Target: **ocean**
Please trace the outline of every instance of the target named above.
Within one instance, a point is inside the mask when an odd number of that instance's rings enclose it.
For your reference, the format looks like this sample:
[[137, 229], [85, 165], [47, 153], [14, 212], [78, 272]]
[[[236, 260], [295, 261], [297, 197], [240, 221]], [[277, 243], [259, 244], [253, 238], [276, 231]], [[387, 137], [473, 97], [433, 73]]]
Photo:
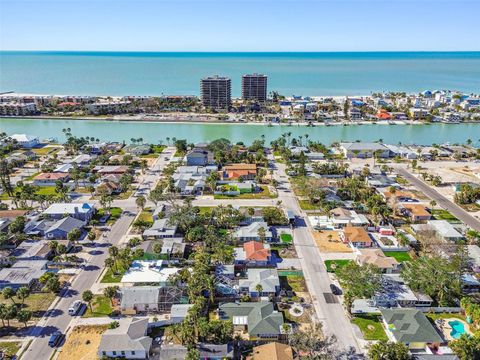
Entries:
[[268, 75], [269, 92], [273, 90], [287, 96], [296, 95], [310, 96], [341, 95], [365, 95], [379, 91], [396, 91], [417, 92], [427, 89], [452, 89], [468, 92], [480, 92], [480, 52], [398, 52], [344, 53], [183, 53], [123, 52], [31, 52], [1, 51], [0, 56], [0, 92], [14, 91], [24, 93], [68, 95], [199, 95], [199, 82], [202, 77], [216, 74], [232, 77], [232, 96], [241, 96], [241, 74], [252, 73], [263, 73]]

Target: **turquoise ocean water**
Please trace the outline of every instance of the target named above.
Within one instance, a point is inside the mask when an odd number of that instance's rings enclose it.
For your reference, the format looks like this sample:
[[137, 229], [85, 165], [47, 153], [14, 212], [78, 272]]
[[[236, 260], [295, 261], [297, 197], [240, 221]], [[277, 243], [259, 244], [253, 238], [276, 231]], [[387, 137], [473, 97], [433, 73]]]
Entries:
[[456, 89], [467, 92], [480, 92], [480, 52], [403, 52], [357, 53], [146, 53], [124, 52], [0, 52], [0, 92], [10, 91], [45, 94], [122, 95], [198, 94], [200, 77], [214, 74], [225, 75], [232, 77], [232, 89], [234, 97], [240, 95], [241, 74], [254, 72], [263, 73], [269, 76], [269, 90], [275, 90], [286, 95], [367, 95], [374, 91], [399, 91], [416, 92], [426, 89]]

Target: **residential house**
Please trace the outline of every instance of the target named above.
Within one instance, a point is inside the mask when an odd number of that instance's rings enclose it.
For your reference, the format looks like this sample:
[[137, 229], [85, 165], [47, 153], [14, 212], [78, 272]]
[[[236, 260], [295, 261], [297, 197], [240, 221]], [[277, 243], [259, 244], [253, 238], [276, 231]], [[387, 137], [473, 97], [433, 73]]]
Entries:
[[378, 143], [370, 143], [352, 142], [340, 143], [340, 149], [346, 158], [370, 158], [375, 156], [379, 158], [388, 158], [390, 155], [390, 151], [385, 145]]
[[365, 215], [356, 213], [356, 211], [343, 208], [335, 208], [330, 211], [330, 215], [329, 219], [335, 228], [341, 228], [347, 226], [366, 226], [369, 222]]
[[409, 308], [412, 307], [430, 307], [434, 303], [431, 297], [423, 293], [411, 290], [405, 283], [400, 274], [384, 274], [382, 276], [380, 289], [375, 293], [371, 300], [372, 300], [374, 305], [380, 308], [401, 307]]
[[170, 323], [175, 324], [181, 323], [187, 316], [188, 315], [188, 311], [195, 305], [191, 304], [173, 304], [170, 311]]
[[272, 259], [272, 255], [270, 250], [270, 246], [257, 241], [250, 241], [244, 243], [242, 248], [234, 248], [235, 262], [236, 265], [243, 265], [257, 267], [266, 266], [271, 263]]
[[176, 224], [170, 225], [169, 223], [169, 219], [163, 218], [164, 219], [155, 220], [151, 228], [148, 229], [143, 232], [143, 237], [146, 239], [157, 239], [174, 238], [176, 234], [178, 226]]
[[148, 324], [148, 318], [141, 318], [141, 319], [133, 317], [134, 318], [124, 318], [118, 319], [119, 326], [115, 328], [106, 330], [102, 335], [97, 353], [100, 358], [105, 357], [114, 358], [137, 359], [148, 359], [150, 356], [150, 351], [153, 339], [147, 336]]
[[166, 286], [169, 282], [170, 276], [177, 274], [180, 268], [170, 267], [166, 267], [164, 260], [134, 260], [129, 268], [122, 277], [121, 283], [138, 284], [157, 284], [161, 286]]
[[253, 355], [252, 354], [253, 360], [292, 360], [294, 359], [292, 347], [288, 345], [277, 342], [271, 342], [266, 344], [255, 346], [252, 351]]
[[265, 222], [253, 222], [248, 225], [240, 227], [234, 232], [233, 237], [239, 241], [243, 242], [252, 241], [263, 241], [259, 233], [260, 229], [265, 230], [265, 234], [264, 241], [272, 241], [273, 235], [269, 228], [268, 224]]
[[0, 269], [0, 290], [6, 287], [10, 287], [16, 290], [21, 287], [32, 288], [35, 283], [38, 283], [39, 278], [45, 273], [47, 272], [47, 260], [21, 260], [14, 263], [11, 267]]
[[54, 172], [52, 173], [42, 173], [34, 177], [33, 181], [33, 185], [38, 186], [55, 186], [57, 182], [58, 181], [59, 181], [63, 183], [69, 182], [68, 181], [70, 177], [68, 173]]
[[388, 187], [392, 186], [397, 187], [400, 185], [393, 178], [385, 175], [379, 174], [375, 174], [367, 176], [366, 181], [368, 186], [377, 188], [382, 187]]
[[382, 309], [381, 313], [388, 338], [392, 341], [404, 343], [411, 350], [423, 350], [432, 345], [437, 346], [444, 341], [427, 318], [421, 311], [413, 309]]
[[467, 294], [472, 293], [478, 293], [480, 290], [480, 282], [477, 278], [477, 277], [471, 274], [463, 274], [461, 277], [462, 288], [462, 292]]
[[205, 149], [195, 148], [194, 147], [186, 156], [186, 162], [187, 166], [205, 166], [213, 162], [213, 154], [209, 151]]
[[372, 247], [373, 242], [368, 232], [364, 228], [355, 226], [347, 226], [343, 228], [343, 232], [340, 235], [344, 243], [349, 244], [356, 248], [361, 248]]
[[458, 232], [452, 224], [445, 220], [428, 220], [426, 224], [415, 224], [410, 227], [416, 232], [432, 231], [435, 232], [436, 236], [445, 241], [451, 241], [456, 242], [464, 239], [464, 236], [459, 232]]
[[399, 262], [395, 258], [386, 256], [381, 249], [360, 249], [356, 258], [357, 263], [362, 266], [367, 264], [371, 264], [376, 266], [381, 269], [383, 273], [393, 273], [399, 271]]
[[83, 227], [86, 223], [84, 221], [76, 219], [70, 216], [67, 216], [57, 221], [44, 231], [44, 234], [47, 239], [67, 239], [68, 233], [75, 229], [79, 229], [83, 232]]
[[130, 169], [126, 166], [120, 165], [119, 166], [111, 165], [104, 166], [98, 165], [93, 168], [92, 172], [98, 174], [99, 176], [108, 175], [122, 175], [128, 172], [129, 170]]
[[33, 148], [39, 145], [40, 144], [39, 139], [38, 137], [30, 135], [24, 134], [14, 134], [8, 137], [13, 140], [22, 147], [25, 148]]
[[283, 314], [275, 310], [272, 303], [262, 301], [259, 302], [225, 303], [219, 306], [219, 314], [220, 318], [226, 320], [231, 318], [235, 331], [242, 331], [248, 333], [249, 340], [266, 339], [278, 339], [283, 333], [282, 327], [284, 323]]
[[427, 117], [430, 113], [428, 109], [414, 107], [409, 109], [409, 114], [411, 118], [415, 120], [419, 120], [426, 119]]
[[250, 180], [254, 180], [257, 174], [257, 164], [246, 164], [242, 163], [240, 164], [234, 164], [228, 165], [223, 167], [223, 178], [230, 180], [237, 179]]
[[122, 314], [129, 315], [133, 315], [141, 313], [157, 313], [159, 308], [159, 301], [160, 287], [156, 286], [134, 286], [132, 287], [122, 287], [120, 291], [120, 310]]
[[399, 205], [399, 210], [400, 208], [401, 213], [408, 217], [409, 217], [412, 222], [426, 221], [431, 219], [432, 215], [431, 214], [424, 205], [418, 204], [406, 203], [404, 203]]
[[82, 204], [78, 203], [56, 203], [49, 206], [42, 214], [54, 219], [61, 219], [67, 215], [79, 220], [87, 222], [94, 216], [96, 210], [93, 204], [85, 203]]
[[361, 120], [362, 118], [362, 114], [361, 110], [355, 107], [351, 107], [348, 111], [348, 113], [350, 120]]
[[141, 144], [139, 145], [130, 145], [125, 147], [124, 150], [126, 152], [132, 155], [138, 156], [145, 155], [149, 154], [151, 152], [151, 148], [150, 145], [146, 144]]
[[[280, 282], [277, 269], [248, 268], [247, 273], [247, 279], [243, 279], [239, 280], [239, 286], [240, 292], [244, 293], [248, 293], [251, 297], [270, 296], [277, 296], [280, 290]], [[262, 291], [258, 292], [258, 288], [259, 284], [261, 286], [261, 290]]]

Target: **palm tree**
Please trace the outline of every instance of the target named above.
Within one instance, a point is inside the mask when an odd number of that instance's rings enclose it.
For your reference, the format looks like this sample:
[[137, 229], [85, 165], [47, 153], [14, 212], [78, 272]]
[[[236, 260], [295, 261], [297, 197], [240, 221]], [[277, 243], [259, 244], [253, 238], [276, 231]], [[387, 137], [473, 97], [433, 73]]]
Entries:
[[115, 297], [119, 289], [119, 287], [117, 286], [109, 286], [104, 289], [104, 296], [110, 299], [112, 305], [113, 307], [113, 300]]
[[26, 287], [20, 287], [17, 291], [16, 296], [21, 300], [21, 304], [23, 305], [25, 301], [25, 300], [30, 294], [30, 290]]
[[14, 305], [16, 304], [14, 300], [15, 292], [11, 287], [5, 287], [2, 292], [3, 297], [7, 300], [10, 299]]
[[263, 290], [263, 286], [261, 284], [257, 284], [255, 288], [256, 292], [257, 292], [259, 297], [260, 297]]
[[82, 300], [86, 302], [87, 302], [88, 305], [92, 314], [93, 314], [92, 303], [91, 305], [93, 298], [93, 294], [91, 290], [85, 290], [82, 294]]

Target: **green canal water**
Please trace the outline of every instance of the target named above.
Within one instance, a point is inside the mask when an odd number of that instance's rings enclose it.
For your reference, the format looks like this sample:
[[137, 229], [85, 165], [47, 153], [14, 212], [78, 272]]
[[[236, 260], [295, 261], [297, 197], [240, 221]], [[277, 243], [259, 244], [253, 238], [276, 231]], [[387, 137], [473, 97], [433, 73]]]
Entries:
[[387, 125], [373, 124], [369, 125], [329, 126], [320, 126], [310, 127], [294, 125], [290, 126], [274, 126], [247, 124], [197, 124], [91, 120], [26, 119], [0, 118], [0, 130], [8, 134], [23, 133], [39, 136], [41, 139], [56, 138], [61, 142], [65, 140], [62, 129], [69, 127], [76, 136], [92, 136], [101, 140], [120, 141], [130, 142], [130, 138], [141, 138], [148, 143], [166, 142], [166, 138], [186, 139], [190, 142], [204, 142], [223, 137], [235, 142], [241, 141], [248, 144], [264, 135], [267, 143], [279, 137], [283, 133], [291, 133], [292, 137], [304, 136], [308, 134], [309, 139], [329, 144], [336, 141], [376, 141], [381, 139], [386, 143], [396, 144], [400, 142], [404, 144], [460, 143], [470, 139], [478, 146], [480, 139], [480, 123], [415, 125]]

